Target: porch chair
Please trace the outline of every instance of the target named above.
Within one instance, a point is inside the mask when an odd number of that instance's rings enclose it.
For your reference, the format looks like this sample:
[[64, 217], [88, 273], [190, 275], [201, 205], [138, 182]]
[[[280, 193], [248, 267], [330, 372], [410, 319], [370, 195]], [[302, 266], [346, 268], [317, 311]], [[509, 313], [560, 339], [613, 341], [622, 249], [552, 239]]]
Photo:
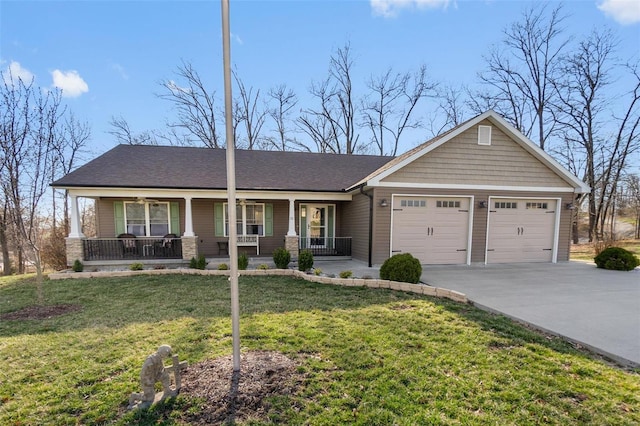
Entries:
[[137, 248], [136, 235], [128, 233], [124, 233], [117, 236], [120, 241], [122, 248], [123, 257], [132, 256], [137, 256], [138, 253]]
[[170, 257], [175, 256], [176, 245], [174, 239], [179, 238], [175, 233], [170, 233], [163, 236], [162, 240], [156, 243], [156, 252], [162, 253], [162, 257]]

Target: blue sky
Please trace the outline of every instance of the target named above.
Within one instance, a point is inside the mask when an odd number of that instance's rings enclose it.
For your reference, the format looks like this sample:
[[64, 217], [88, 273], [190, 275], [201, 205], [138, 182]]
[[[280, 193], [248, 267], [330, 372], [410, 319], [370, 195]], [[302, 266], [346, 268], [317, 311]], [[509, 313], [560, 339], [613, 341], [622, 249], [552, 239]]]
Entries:
[[[28, 78], [33, 76], [38, 87], [62, 87], [65, 102], [78, 118], [88, 121], [92, 130], [91, 149], [96, 155], [116, 145], [115, 138], [107, 133], [111, 116], [124, 117], [135, 132], [163, 128], [166, 119], [171, 117], [171, 104], [154, 96], [161, 91], [160, 81], [174, 78], [175, 69], [183, 60], [192, 63], [207, 86], [216, 89], [221, 107], [223, 102], [221, 19], [219, 1], [95, 1], [1, 0], [0, 5], [0, 69]], [[379, 75], [391, 66], [397, 72], [414, 71], [424, 63], [432, 80], [452, 85], [473, 84], [483, 65], [482, 58], [492, 44], [500, 42], [503, 28], [521, 17], [523, 11], [533, 3], [522, 1], [492, 0], [449, 1], [445, 0], [257, 1], [231, 0], [232, 60], [245, 84], [263, 91], [282, 83], [293, 89], [300, 99], [298, 107], [311, 107], [307, 92], [310, 83], [326, 78], [329, 58], [333, 51], [349, 42], [354, 55], [354, 82], [363, 83], [370, 75]], [[620, 39], [619, 57], [638, 60], [640, 56], [640, 2], [632, 0], [573, 0], [565, 2], [565, 11], [571, 15], [566, 24], [567, 34], [579, 37], [594, 28], [610, 27]], [[417, 134], [402, 142], [404, 151], [429, 138], [430, 134]]]

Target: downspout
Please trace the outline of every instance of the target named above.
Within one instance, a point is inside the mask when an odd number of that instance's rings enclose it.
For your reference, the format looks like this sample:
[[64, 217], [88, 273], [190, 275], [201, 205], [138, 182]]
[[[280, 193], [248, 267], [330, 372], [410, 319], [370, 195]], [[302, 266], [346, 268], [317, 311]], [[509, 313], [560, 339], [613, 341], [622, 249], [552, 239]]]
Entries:
[[373, 209], [374, 205], [373, 200], [373, 196], [363, 191], [364, 183], [360, 187], [360, 193], [368, 197], [369, 199], [369, 213], [368, 246], [368, 267], [372, 267], [372, 246], [373, 224]]

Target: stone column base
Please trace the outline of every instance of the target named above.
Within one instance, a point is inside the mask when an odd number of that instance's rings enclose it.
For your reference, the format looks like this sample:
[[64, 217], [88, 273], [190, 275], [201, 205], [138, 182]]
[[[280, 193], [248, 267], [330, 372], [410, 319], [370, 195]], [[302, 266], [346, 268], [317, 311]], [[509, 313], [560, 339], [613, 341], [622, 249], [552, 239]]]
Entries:
[[297, 236], [285, 236], [285, 249], [289, 251], [292, 259], [297, 259], [299, 255], [299, 244], [298, 246], [299, 237]]
[[84, 261], [83, 256], [83, 242], [84, 238], [77, 238], [65, 237], [66, 258], [66, 262], [67, 266], [72, 266], [75, 260]]
[[190, 260], [193, 258], [197, 258], [198, 256], [197, 242], [198, 236], [189, 237], [181, 236], [182, 252], [182, 256], [183, 260]]

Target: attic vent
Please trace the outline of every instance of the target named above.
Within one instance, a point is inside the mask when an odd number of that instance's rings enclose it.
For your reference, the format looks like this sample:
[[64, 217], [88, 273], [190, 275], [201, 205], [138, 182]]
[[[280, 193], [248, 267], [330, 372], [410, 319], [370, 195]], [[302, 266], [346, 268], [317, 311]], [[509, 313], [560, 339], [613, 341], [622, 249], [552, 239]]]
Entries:
[[478, 127], [478, 144], [481, 145], [491, 145], [491, 134], [492, 126], [480, 125]]

